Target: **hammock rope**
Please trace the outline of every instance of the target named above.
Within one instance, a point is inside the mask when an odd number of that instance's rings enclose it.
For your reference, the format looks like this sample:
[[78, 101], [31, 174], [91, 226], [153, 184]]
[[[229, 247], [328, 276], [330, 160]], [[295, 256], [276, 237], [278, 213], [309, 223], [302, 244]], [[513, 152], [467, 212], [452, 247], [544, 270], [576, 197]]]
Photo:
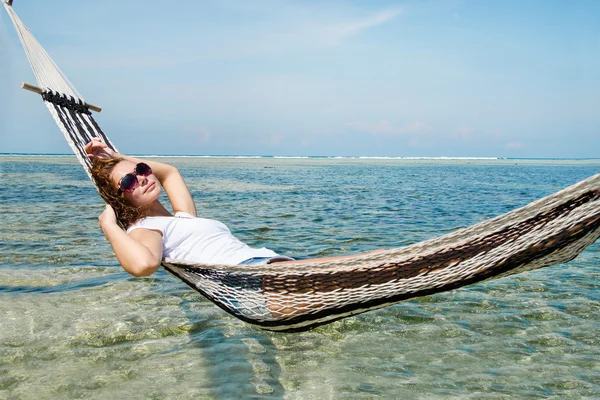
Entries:
[[[412, 245], [373, 254], [364, 254], [335, 261], [258, 266], [199, 265], [172, 259], [162, 260], [163, 267], [225, 311], [253, 325], [276, 331], [301, 331], [342, 318], [394, 304], [403, 300], [454, 289], [474, 283], [570, 261], [600, 237], [600, 173], [568, 188], [505, 214], [445, 235]], [[99, 137], [112, 149], [117, 150], [97, 124], [83, 99], [14, 12], [9, 1], [2, 0], [14, 24], [39, 86], [43, 88], [42, 98], [76, 156], [89, 175], [90, 163], [83, 146], [94, 137]]]

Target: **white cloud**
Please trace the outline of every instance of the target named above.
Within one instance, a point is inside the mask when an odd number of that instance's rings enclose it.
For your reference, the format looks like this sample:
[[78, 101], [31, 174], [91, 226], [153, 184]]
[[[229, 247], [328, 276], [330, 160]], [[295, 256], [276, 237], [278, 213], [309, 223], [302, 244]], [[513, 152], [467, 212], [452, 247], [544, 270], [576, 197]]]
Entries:
[[453, 135], [452, 133], [451, 138], [455, 139], [464, 140], [468, 140], [473, 138], [475, 134], [475, 129], [468, 125], [462, 125], [454, 130]]
[[345, 22], [339, 22], [332, 26], [322, 26], [320, 30], [321, 32], [321, 41], [330, 45], [336, 45], [340, 43], [348, 37], [359, 34], [361, 31], [383, 24], [397, 16], [401, 13], [401, 10], [397, 9], [395, 10], [389, 10], [380, 12], [375, 15]]
[[416, 120], [410, 124], [406, 129], [405, 127], [405, 131], [413, 133], [426, 133], [431, 131], [432, 127], [429, 125], [421, 121]]
[[521, 142], [510, 142], [505, 145], [505, 148], [513, 150], [516, 150], [524, 148], [524, 144]]
[[270, 147], [275, 147], [281, 145], [286, 142], [286, 135], [280, 131], [274, 132], [262, 132], [257, 135], [258, 143]]
[[348, 125], [351, 129], [356, 131], [368, 133], [374, 135], [387, 135], [400, 133], [396, 129], [391, 126], [387, 120], [383, 120], [377, 123], [369, 123], [364, 121], [360, 121], [349, 123]]
[[353, 130], [370, 134], [376, 136], [381, 136], [385, 135], [390, 136], [415, 135], [416, 134], [421, 135], [426, 134], [432, 131], [432, 127], [424, 122], [416, 120], [404, 127], [394, 127], [387, 120], [383, 120], [377, 123], [371, 123], [363, 121], [359, 121], [350, 123], [347, 125]]
[[212, 133], [210, 130], [203, 126], [194, 127], [190, 126], [184, 126], [181, 131], [184, 137], [196, 143], [204, 144], [210, 141], [212, 137]]
[[[291, 53], [319, 48], [338, 46], [351, 36], [356, 36], [368, 29], [376, 27], [389, 21], [401, 14], [401, 9], [394, 9], [384, 10], [367, 15], [351, 16], [342, 16], [350, 13], [347, 9], [341, 8], [324, 12], [318, 7], [303, 6], [302, 8], [289, 10], [284, 8], [275, 11], [258, 30], [254, 27], [250, 30], [242, 29], [223, 38], [224, 46], [219, 49], [219, 57], [235, 57], [258, 56]], [[205, 55], [210, 57], [210, 53]]]

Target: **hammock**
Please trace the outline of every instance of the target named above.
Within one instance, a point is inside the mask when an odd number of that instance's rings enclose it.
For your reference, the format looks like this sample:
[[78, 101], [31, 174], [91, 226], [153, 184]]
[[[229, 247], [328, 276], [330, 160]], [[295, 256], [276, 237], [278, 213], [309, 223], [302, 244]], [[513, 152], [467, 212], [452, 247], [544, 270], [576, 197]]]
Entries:
[[[258, 266], [197, 265], [174, 259], [163, 259], [162, 267], [199, 292], [223, 310], [248, 323], [273, 331], [301, 331], [342, 318], [394, 304], [405, 299], [446, 291], [474, 283], [570, 261], [600, 237], [600, 173], [566, 189], [508, 213], [446, 235], [409, 246], [335, 261]], [[39, 92], [67, 141], [88, 174], [90, 163], [82, 147], [94, 137], [99, 137], [112, 149], [117, 150], [91, 116], [90, 108], [99, 109], [86, 103], [15, 14], [9, 0], [2, 0], [15, 26], [37, 80], [39, 88], [24, 84], [28, 88]]]

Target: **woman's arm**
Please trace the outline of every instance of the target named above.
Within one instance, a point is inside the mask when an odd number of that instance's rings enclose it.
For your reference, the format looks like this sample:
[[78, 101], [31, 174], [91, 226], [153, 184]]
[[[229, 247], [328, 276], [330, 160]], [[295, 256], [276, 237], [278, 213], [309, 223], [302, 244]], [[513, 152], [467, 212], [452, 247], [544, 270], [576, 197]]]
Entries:
[[137, 277], [147, 276], [157, 271], [160, 266], [162, 258], [162, 234], [157, 231], [146, 229], [137, 229], [132, 231], [129, 235], [120, 228], [117, 224], [115, 213], [111, 206], [107, 205], [105, 210], [99, 217], [99, 225], [110, 243], [119, 262], [128, 273]]
[[150, 166], [154, 175], [155, 175], [165, 190], [171, 204], [174, 212], [182, 211], [195, 216], [197, 215], [195, 205], [191, 195], [179, 171], [173, 166], [163, 163], [148, 160], [144, 160], [134, 157], [126, 156], [115, 152], [110, 149], [98, 138], [93, 138], [85, 147], [86, 152], [90, 158], [101, 157], [121, 157], [129, 161], [136, 163], [144, 162]]

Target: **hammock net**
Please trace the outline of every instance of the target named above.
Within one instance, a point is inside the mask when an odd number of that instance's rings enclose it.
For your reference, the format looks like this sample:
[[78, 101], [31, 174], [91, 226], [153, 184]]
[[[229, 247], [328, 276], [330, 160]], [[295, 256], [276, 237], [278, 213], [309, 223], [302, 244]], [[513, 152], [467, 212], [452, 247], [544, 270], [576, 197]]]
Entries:
[[[390, 305], [406, 299], [445, 291], [482, 281], [570, 261], [600, 237], [600, 173], [568, 188], [508, 213], [431, 240], [375, 254], [365, 254], [334, 261], [257, 266], [200, 265], [173, 259], [164, 259], [161, 266], [227, 312], [251, 324], [274, 331], [300, 331], [349, 316]], [[14, 24], [42, 92], [42, 98], [70, 146], [89, 176], [89, 161], [82, 147], [94, 137], [99, 137], [112, 149], [117, 150], [94, 120], [87, 104], [16, 15], [9, 1], [2, 1]]]

